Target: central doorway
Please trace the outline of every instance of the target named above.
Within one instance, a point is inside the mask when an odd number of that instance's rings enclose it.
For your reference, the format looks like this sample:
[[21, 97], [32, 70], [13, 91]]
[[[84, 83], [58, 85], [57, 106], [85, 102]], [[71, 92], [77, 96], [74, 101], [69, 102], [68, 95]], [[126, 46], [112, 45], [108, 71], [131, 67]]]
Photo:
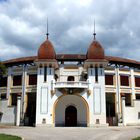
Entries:
[[72, 106], [68, 106], [65, 111], [65, 126], [77, 126], [77, 111], [76, 107]]
[[87, 126], [89, 121], [89, 117], [88, 112], [89, 114], [89, 109], [88, 105], [82, 96], [72, 95], [61, 95], [58, 99], [54, 104], [54, 120], [55, 126], [79, 126], [83, 127]]

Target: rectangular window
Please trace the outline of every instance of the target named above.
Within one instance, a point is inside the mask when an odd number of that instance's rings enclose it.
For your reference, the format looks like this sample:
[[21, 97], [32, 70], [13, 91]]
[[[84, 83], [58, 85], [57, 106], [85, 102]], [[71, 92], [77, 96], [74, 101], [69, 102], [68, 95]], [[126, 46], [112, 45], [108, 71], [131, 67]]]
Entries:
[[113, 79], [113, 75], [105, 75], [105, 84], [108, 85], [114, 85]]
[[51, 71], [52, 73], [52, 68], [50, 68], [49, 72], [50, 76], [52, 74]]
[[29, 75], [29, 85], [37, 85], [37, 74], [31, 74], [33, 75]]
[[93, 69], [91, 67], [91, 71], [90, 69], [91, 73], [91, 75], [93, 75], [92, 71], [93, 73]]
[[140, 77], [135, 77], [135, 87], [140, 87]]
[[2, 93], [1, 95], [0, 93], [0, 99], [2, 100], [6, 100], [6, 93]]
[[95, 82], [98, 82], [98, 69], [99, 68], [95, 67]]
[[136, 94], [136, 100], [140, 100], [140, 94]]
[[121, 86], [129, 86], [129, 76], [120, 75], [120, 82]]
[[11, 94], [11, 105], [13, 106], [17, 106], [17, 94]]
[[20, 75], [15, 75], [17, 76], [13, 76], [13, 86], [21, 86], [22, 84], [22, 76]]
[[48, 81], [47, 80], [47, 76], [46, 78], [47, 72], [47, 67], [45, 65], [44, 70], [44, 82]]
[[7, 87], [7, 77], [1, 77], [0, 82], [0, 87]]
[[138, 112], [138, 119], [140, 119], [140, 112]]
[[0, 123], [1, 121], [3, 114], [0, 110]]
[[123, 94], [125, 95], [125, 105], [127, 106], [131, 106], [131, 95], [132, 94], [128, 93]]

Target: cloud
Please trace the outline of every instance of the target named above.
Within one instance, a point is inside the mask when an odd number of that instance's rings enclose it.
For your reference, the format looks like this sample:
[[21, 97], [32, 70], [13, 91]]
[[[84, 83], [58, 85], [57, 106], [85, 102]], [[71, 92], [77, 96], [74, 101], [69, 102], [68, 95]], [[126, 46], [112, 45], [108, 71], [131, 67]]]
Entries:
[[50, 35], [49, 38], [52, 42], [54, 46], [57, 53], [81, 53], [85, 54], [89, 46], [93, 39], [93, 28], [94, 18], [96, 21], [96, 31], [97, 35], [96, 38], [102, 45], [105, 49], [106, 55], [110, 55], [123, 57], [140, 60], [139, 50], [140, 39], [139, 41], [140, 33], [140, 8], [140, 2], [137, 0], [122, 0], [121, 2], [117, 0], [108, 0], [104, 1], [100, 0], [55, 0], [51, 1], [41, 0], [40, 1], [36, 0], [2, 0], [0, 3], [0, 20], [1, 18], [0, 27], [0, 59], [4, 60], [13, 58], [17, 57], [35, 55], [37, 54], [37, 50], [42, 42], [45, 40], [46, 26], [46, 21], [48, 16], [49, 20], [49, 31]]

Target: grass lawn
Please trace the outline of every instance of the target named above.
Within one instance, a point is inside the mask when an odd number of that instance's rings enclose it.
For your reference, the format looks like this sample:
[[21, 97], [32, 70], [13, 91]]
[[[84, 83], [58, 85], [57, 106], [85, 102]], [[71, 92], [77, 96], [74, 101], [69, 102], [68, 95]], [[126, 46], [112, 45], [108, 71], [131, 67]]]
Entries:
[[16, 136], [8, 135], [4, 134], [0, 134], [0, 140], [22, 140], [20, 137]]
[[134, 140], [140, 140], [140, 137], [136, 137], [138, 138], [131, 139]]

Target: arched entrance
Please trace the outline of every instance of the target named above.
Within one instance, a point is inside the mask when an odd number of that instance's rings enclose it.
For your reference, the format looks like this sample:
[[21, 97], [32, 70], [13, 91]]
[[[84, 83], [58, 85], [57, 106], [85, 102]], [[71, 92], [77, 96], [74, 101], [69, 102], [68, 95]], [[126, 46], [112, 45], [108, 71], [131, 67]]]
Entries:
[[72, 106], [68, 106], [65, 110], [65, 126], [77, 126], [77, 111], [76, 107]]
[[[67, 122], [67, 120], [68, 122], [67, 117], [70, 117], [70, 113], [72, 117], [70, 118], [76, 118], [73, 120], [76, 120], [74, 124], [72, 125], [77, 126], [88, 126], [89, 120], [89, 109], [88, 104], [84, 98], [82, 96], [78, 95], [63, 95], [59, 97], [54, 104], [54, 111], [53, 115], [54, 113], [53, 119], [54, 117], [54, 125], [57, 126], [66, 126], [64, 125], [68, 126]], [[73, 124], [68, 124], [71, 125]]]

